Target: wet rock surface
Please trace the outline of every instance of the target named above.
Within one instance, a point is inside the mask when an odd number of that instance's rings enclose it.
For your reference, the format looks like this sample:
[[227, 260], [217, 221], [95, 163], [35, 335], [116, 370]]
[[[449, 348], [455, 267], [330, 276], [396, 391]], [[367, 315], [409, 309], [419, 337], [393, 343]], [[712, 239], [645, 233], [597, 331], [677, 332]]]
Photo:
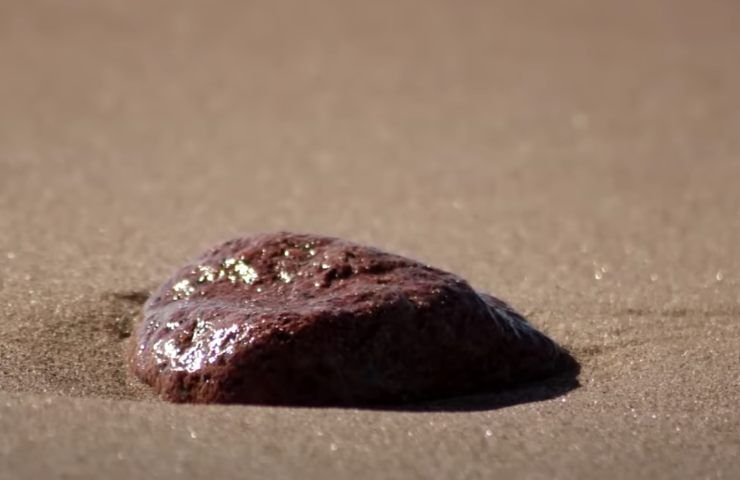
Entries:
[[178, 402], [284, 404], [304, 405], [389, 404], [484, 392], [577, 369], [571, 356], [500, 300], [473, 290], [465, 281], [456, 276], [409, 259], [338, 239], [305, 234], [275, 233], [234, 239], [210, 250], [193, 263], [182, 268], [156, 291], [145, 304], [143, 318], [134, 330], [131, 360], [134, 373], [168, 400]]

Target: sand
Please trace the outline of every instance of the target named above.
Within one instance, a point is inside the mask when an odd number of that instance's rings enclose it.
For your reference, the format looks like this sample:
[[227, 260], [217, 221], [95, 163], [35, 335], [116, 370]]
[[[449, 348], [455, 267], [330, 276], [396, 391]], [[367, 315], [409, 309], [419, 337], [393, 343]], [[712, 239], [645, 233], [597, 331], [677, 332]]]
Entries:
[[[740, 8], [735, 1], [377, 2], [0, 2], [0, 478], [171, 478], [180, 472], [208, 478], [488, 478], [510, 475], [526, 478], [737, 478], [740, 474], [740, 115]], [[160, 401], [128, 375], [122, 354], [128, 331], [148, 293], [181, 264], [215, 242], [243, 233], [281, 229], [336, 235], [408, 255], [460, 274], [475, 286], [506, 299], [578, 358], [582, 368], [578, 385], [537, 384], [480, 397], [388, 410], [173, 405]]]

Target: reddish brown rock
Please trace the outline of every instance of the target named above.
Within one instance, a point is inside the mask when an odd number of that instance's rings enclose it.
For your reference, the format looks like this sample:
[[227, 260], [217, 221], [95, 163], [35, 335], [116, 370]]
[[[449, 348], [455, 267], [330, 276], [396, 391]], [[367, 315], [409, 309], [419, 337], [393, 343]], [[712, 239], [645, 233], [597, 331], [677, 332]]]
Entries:
[[406, 258], [334, 238], [283, 233], [238, 238], [211, 249], [192, 264], [181, 269], [145, 303], [143, 320], [135, 329], [132, 362], [134, 372], [169, 401], [282, 404], [361, 404], [394, 403], [488, 391], [512, 384], [548, 376], [574, 367], [574, 359], [500, 300], [476, 293], [466, 282], [456, 276]]

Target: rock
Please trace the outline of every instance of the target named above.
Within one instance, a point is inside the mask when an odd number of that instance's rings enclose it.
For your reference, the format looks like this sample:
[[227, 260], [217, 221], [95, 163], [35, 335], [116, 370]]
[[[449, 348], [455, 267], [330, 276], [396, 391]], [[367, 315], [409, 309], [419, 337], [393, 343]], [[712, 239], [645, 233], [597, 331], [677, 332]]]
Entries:
[[211, 249], [192, 264], [182, 268], [153, 294], [144, 306], [142, 321], [136, 326], [131, 362], [134, 373], [168, 400], [179, 402], [283, 404], [305, 405], [383, 404], [432, 399], [486, 391], [553, 375], [576, 366], [568, 353], [534, 328], [502, 301], [475, 291], [459, 277], [406, 258], [334, 238], [288, 233], [276, 233], [237, 238]]

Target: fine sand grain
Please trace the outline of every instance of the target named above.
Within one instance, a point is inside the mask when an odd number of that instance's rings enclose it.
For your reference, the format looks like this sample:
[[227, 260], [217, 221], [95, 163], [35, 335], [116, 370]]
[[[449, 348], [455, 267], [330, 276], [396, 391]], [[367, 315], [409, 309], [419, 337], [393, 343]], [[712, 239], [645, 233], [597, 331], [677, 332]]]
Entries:
[[[740, 62], [740, 8], [735, 1], [379, 2], [63, 2], [10, 0], [0, 6], [0, 478], [172, 478], [181, 472], [208, 478], [495, 478], [740, 478]], [[338, 236], [417, 258], [455, 273], [511, 303], [543, 331], [573, 352], [582, 366], [578, 384], [544, 382], [490, 395], [384, 410], [175, 405], [162, 402], [129, 375], [124, 359], [126, 340], [148, 294], [178, 267], [211, 244], [240, 234], [284, 229]]]

